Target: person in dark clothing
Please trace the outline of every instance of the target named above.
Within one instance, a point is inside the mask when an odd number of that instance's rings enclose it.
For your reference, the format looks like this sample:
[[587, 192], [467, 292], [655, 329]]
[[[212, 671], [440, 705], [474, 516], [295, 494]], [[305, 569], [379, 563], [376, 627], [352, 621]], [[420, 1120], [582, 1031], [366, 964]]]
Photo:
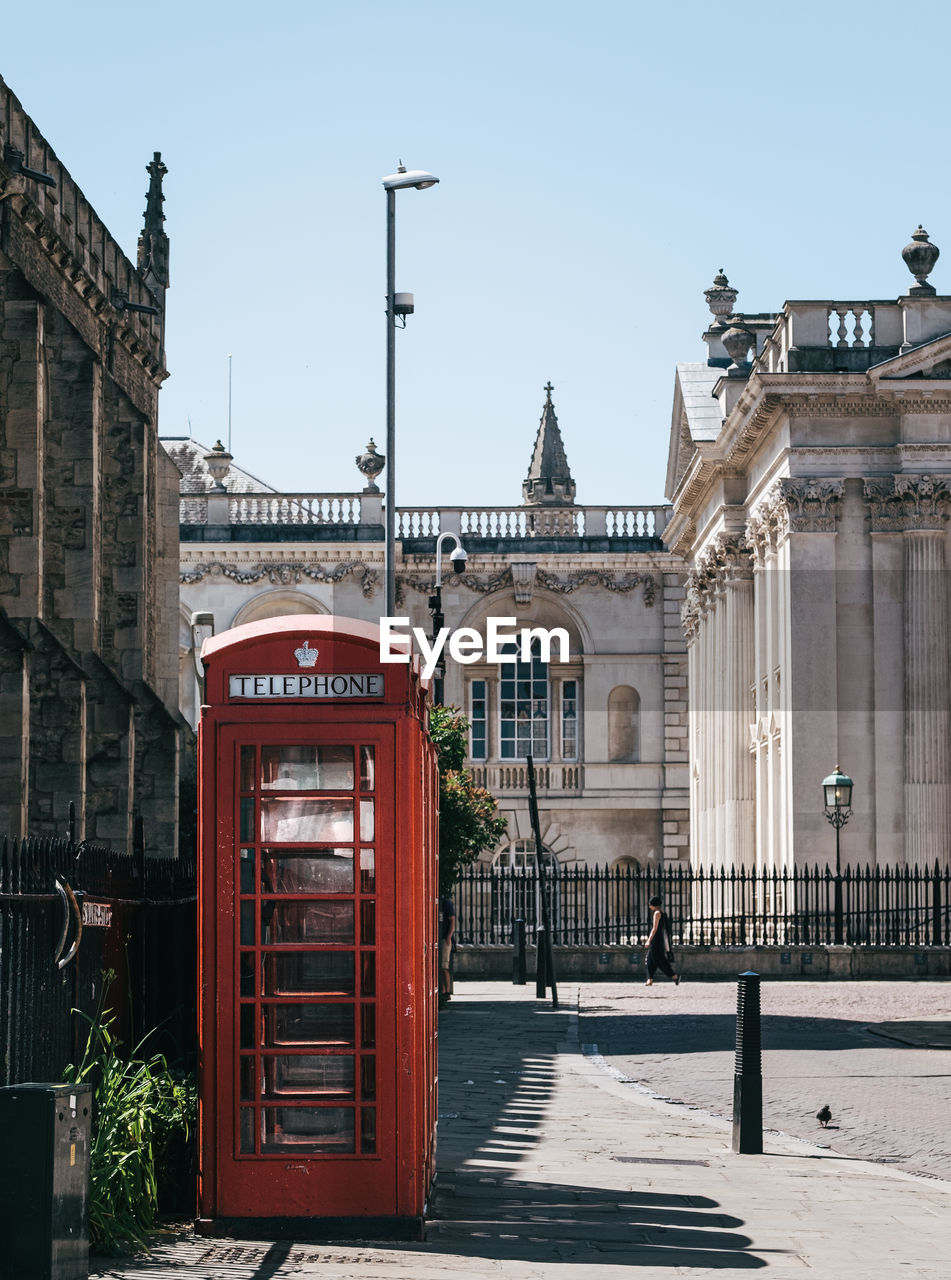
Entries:
[[646, 985], [653, 985], [654, 976], [658, 969], [673, 980], [679, 986], [680, 976], [673, 971], [672, 963], [671, 924], [669, 916], [662, 910], [662, 901], [659, 895], [651, 898], [649, 903], [652, 913], [652, 924], [648, 939], [645, 960], [647, 975]]

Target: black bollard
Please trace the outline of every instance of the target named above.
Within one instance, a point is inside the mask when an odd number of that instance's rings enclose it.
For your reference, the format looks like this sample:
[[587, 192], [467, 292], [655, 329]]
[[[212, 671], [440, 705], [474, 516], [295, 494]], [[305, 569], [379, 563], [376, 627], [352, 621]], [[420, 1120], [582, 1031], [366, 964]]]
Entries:
[[526, 928], [525, 919], [518, 918], [513, 921], [513, 975], [512, 980], [514, 985], [526, 985]]
[[760, 976], [748, 971], [738, 977], [732, 1150], [744, 1154], [763, 1154], [762, 1126], [761, 1016], [760, 1007]]
[[546, 996], [548, 984], [546, 936], [544, 928], [536, 928], [536, 998], [542, 998]]

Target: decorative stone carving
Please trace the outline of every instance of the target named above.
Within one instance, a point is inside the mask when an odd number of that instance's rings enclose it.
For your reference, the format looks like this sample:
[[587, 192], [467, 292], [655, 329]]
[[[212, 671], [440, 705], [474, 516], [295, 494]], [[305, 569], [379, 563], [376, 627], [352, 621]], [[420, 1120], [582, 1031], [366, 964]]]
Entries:
[[750, 514], [747, 521], [747, 535], [754, 553], [756, 563], [761, 565], [768, 551], [775, 548], [788, 531], [787, 511], [784, 504], [779, 501], [777, 490], [772, 490], [766, 497]]
[[531, 603], [537, 568], [537, 564], [533, 562], [516, 562], [511, 565], [511, 570], [516, 604], [527, 606]]
[[825, 480], [787, 477], [779, 481], [780, 494], [788, 509], [789, 532], [835, 532], [836, 508], [844, 492], [844, 480]]
[[357, 468], [367, 479], [368, 483], [364, 488], [363, 493], [380, 493], [381, 491], [375, 482], [377, 477], [385, 467], [386, 459], [384, 455], [379, 454], [372, 436], [366, 447], [365, 453], [356, 456], [355, 460]]
[[214, 482], [214, 493], [226, 493], [224, 480], [229, 471], [233, 457], [225, 448], [219, 439], [209, 453], [204, 456], [204, 460]]
[[951, 477], [936, 477], [929, 475], [900, 474], [881, 479], [869, 479], [864, 482], [864, 496], [869, 509], [873, 532], [892, 532], [908, 530], [941, 530], [948, 517], [948, 504], [951, 499]]
[[920, 224], [912, 236], [912, 240], [902, 251], [902, 257], [909, 270], [915, 278], [916, 284], [909, 289], [909, 296], [934, 296], [936, 292], [935, 287], [925, 282], [933, 268], [941, 251], [929, 241], [927, 233]]
[[298, 562], [270, 564], [261, 563], [246, 567], [218, 562], [212, 562], [193, 566], [180, 572], [180, 579], [183, 584], [192, 584], [201, 581], [206, 577], [226, 577], [242, 585], [251, 584], [266, 579], [274, 586], [299, 584], [305, 579], [323, 583], [335, 583], [351, 574], [360, 574], [362, 595], [367, 599], [373, 598], [374, 588], [381, 583], [381, 575], [361, 562], [341, 563], [330, 569]]
[[[584, 571], [561, 579], [535, 566], [534, 584], [559, 594], [569, 594], [583, 586], [599, 586], [611, 592], [627, 593], [642, 584], [645, 605], [650, 608], [655, 603], [657, 584], [655, 575], [630, 573], [618, 578], [606, 571]], [[510, 586], [516, 591], [516, 603], [523, 603], [518, 598], [518, 591], [513, 571], [518, 565], [509, 565], [493, 578], [484, 579], [468, 573], [456, 578], [455, 582], [481, 595], [486, 595]], [[431, 594], [434, 588], [434, 580], [411, 577], [400, 577], [398, 581], [398, 599], [400, 584], [424, 594]]]
[[715, 277], [712, 285], [704, 291], [704, 296], [714, 319], [711, 329], [718, 330], [727, 328], [727, 317], [732, 314], [738, 294], [737, 290], [731, 286], [721, 267]]
[[722, 344], [733, 362], [726, 371], [728, 375], [733, 376], [748, 372], [749, 364], [747, 356], [755, 341], [755, 335], [749, 330], [735, 322], [721, 337]]
[[153, 292], [167, 288], [169, 283], [169, 240], [164, 230], [165, 215], [162, 208], [165, 198], [162, 191], [162, 181], [168, 170], [162, 161], [160, 152], [153, 152], [153, 160], [145, 167], [150, 176], [150, 182], [144, 219], [144, 226], [139, 238], [137, 252], [137, 265], [140, 273]]
[[752, 575], [752, 546], [746, 532], [732, 531], [719, 534], [703, 551], [692, 570], [688, 573], [685, 585], [685, 597], [681, 612], [682, 625], [688, 641], [693, 639], [703, 618], [714, 604], [727, 583], [749, 579]]

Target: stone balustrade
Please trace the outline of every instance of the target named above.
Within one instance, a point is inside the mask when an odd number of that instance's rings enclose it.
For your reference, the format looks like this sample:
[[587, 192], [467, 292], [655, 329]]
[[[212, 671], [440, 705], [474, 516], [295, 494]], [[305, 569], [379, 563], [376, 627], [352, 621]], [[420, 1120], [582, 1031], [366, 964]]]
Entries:
[[[406, 508], [397, 510], [396, 535], [398, 539], [428, 539], [448, 531], [469, 538], [513, 539], [587, 537], [660, 539], [670, 514], [669, 506], [632, 507], [580, 506], [543, 508], [521, 507], [468, 507]], [[246, 492], [233, 494], [214, 493], [183, 496], [180, 506], [180, 521], [183, 526], [221, 525], [256, 526], [368, 525], [382, 523], [382, 501], [378, 494], [369, 498], [358, 493], [305, 494], [301, 493]]]
[[816, 300], [787, 302], [754, 365], [754, 371], [766, 373], [795, 372], [804, 369], [837, 370], [842, 362], [847, 371], [859, 370], [897, 350], [903, 342], [903, 318], [901, 304], [895, 301], [855, 301]]
[[[397, 538], [433, 538], [446, 531], [471, 537], [502, 538], [604, 536], [608, 537], [661, 538], [671, 510], [668, 506], [646, 507], [587, 507], [569, 508], [406, 508], [397, 511], [396, 534]], [[181, 524], [225, 523], [243, 525], [380, 523], [382, 503], [368, 504], [361, 494], [248, 493], [188, 495], [182, 498], [180, 509]], [[215, 503], [227, 504], [227, 515], [221, 506], [222, 519], [212, 519]]]
[[[498, 797], [527, 794], [529, 787], [527, 766], [523, 763], [515, 763], [477, 764], [470, 767], [476, 785], [485, 788]], [[554, 795], [580, 795], [583, 788], [583, 773], [581, 764], [555, 763], [535, 765], [536, 790], [550, 797]]]

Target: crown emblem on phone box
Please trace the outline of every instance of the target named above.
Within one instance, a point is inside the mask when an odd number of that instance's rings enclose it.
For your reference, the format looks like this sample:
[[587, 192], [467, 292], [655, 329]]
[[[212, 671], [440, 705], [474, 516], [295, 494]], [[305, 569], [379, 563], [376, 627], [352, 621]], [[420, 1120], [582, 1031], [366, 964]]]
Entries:
[[303, 645], [294, 651], [299, 667], [304, 668], [314, 668], [319, 652], [316, 648], [310, 648], [308, 640], [305, 639]]

